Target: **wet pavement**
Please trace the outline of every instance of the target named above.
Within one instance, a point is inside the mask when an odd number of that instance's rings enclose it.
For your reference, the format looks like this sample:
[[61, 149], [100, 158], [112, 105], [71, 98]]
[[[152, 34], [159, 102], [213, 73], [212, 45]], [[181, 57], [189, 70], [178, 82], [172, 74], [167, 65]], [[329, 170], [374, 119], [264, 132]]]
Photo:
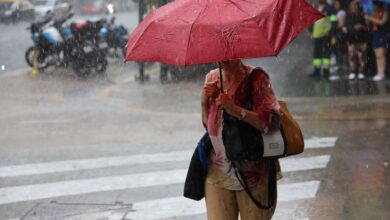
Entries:
[[[183, 182], [192, 151], [198, 139], [204, 132], [200, 122], [199, 101], [202, 80], [159, 83], [159, 65], [152, 65], [146, 70], [151, 80], [142, 84], [134, 79], [138, 73], [136, 64], [111, 63], [106, 76], [95, 75], [79, 78], [64, 68], [43, 73], [35, 80], [31, 75], [31, 71], [15, 62], [14, 67], [0, 73], [0, 219], [4, 220], [25, 218], [40, 214], [50, 219], [72, 219], [72, 215], [93, 214], [98, 212], [93, 205], [102, 207], [102, 216], [115, 213], [106, 211], [111, 208], [121, 210], [117, 202], [131, 206], [131, 212], [126, 214], [126, 219], [206, 219], [204, 201], [196, 202], [182, 198]], [[274, 219], [281, 220], [305, 219], [318, 220], [359, 219], [389, 219], [390, 193], [389, 161], [390, 155], [390, 108], [389, 81], [378, 83], [369, 80], [353, 81], [340, 80], [335, 82], [311, 80], [305, 76], [310, 70], [310, 49], [304, 34], [276, 58], [248, 60], [250, 64], [263, 67], [270, 75], [278, 97], [286, 100], [289, 108], [299, 121], [305, 137], [306, 149], [303, 154], [281, 160], [284, 179], [279, 182], [279, 200]], [[69, 213], [62, 212], [64, 207]]]
[[[95, 75], [82, 79], [64, 70], [41, 74], [39, 79], [34, 79], [27, 70], [0, 78], [0, 128], [2, 132], [0, 138], [0, 219], [20, 218], [31, 210], [37, 203], [44, 204], [51, 201], [69, 204], [114, 204], [118, 201], [133, 205], [135, 211], [128, 215], [128, 219], [205, 219], [204, 201], [195, 202], [182, 198], [182, 183], [194, 145], [203, 132], [200, 122], [198, 98], [201, 87], [200, 82], [159, 83], [158, 68], [152, 67], [147, 70], [152, 79], [143, 85], [134, 80], [137, 70], [134, 64], [111, 66], [106, 76]], [[386, 219], [390, 217], [387, 208], [389, 204], [389, 162], [390, 146], [388, 142], [390, 131], [388, 94], [367, 96], [293, 97], [283, 96], [293, 114], [298, 118], [304, 132], [307, 148], [303, 155], [282, 160], [283, 178], [279, 185], [279, 202], [274, 219]], [[274, 85], [280, 83], [274, 78]]]
[[54, 201], [47, 203], [42, 203], [38, 204], [31, 209], [27, 214], [20, 219], [23, 220], [31, 220], [54, 219], [67, 219], [69, 220], [94, 219], [124, 220], [127, 214], [132, 211], [132, 206], [128, 204], [119, 203], [113, 204], [93, 204], [71, 203], [58, 203]]

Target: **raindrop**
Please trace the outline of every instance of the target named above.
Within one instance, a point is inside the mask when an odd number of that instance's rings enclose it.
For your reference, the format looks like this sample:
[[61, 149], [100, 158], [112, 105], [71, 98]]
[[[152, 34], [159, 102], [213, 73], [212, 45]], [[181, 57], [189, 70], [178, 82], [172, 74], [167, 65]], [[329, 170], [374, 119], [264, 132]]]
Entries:
[[384, 165], [386, 168], [388, 166], [388, 162], [385, 162]]
[[368, 169], [368, 164], [366, 164], [366, 169]]
[[1, 65], [1, 70], [4, 71], [5, 69], [5, 65]]

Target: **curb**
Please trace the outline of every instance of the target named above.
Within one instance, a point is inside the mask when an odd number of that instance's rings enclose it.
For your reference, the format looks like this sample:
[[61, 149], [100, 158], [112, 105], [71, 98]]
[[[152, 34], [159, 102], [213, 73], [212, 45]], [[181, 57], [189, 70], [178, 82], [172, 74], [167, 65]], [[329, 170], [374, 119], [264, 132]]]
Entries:
[[375, 96], [327, 97], [313, 97], [291, 98], [286, 98], [289, 110], [295, 116], [297, 120], [347, 120], [390, 120], [390, 95], [377, 95]]
[[8, 72], [8, 71], [5, 73], [4, 74], [0, 72], [0, 78], [7, 78], [14, 77], [26, 74], [30, 74], [32, 70], [32, 68], [20, 68], [22, 69], [13, 70]]

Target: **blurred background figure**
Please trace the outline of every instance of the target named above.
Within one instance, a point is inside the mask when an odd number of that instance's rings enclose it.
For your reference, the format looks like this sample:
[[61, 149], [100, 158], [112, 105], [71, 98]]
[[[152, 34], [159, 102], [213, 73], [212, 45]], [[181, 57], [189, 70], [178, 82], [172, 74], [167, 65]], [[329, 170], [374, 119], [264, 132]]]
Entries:
[[336, 15], [333, 15], [334, 19], [332, 19], [332, 53], [335, 55], [336, 59], [336, 64], [332, 71], [330, 72], [335, 73], [329, 77], [330, 80], [338, 80], [340, 77], [340, 73], [342, 72], [344, 63], [344, 55], [345, 35], [342, 29], [345, 27], [346, 23], [346, 14], [345, 10], [342, 9], [341, 1], [339, 0], [335, 0], [333, 3], [333, 8], [334, 12], [332, 12]]
[[357, 77], [360, 79], [364, 79], [365, 75], [365, 69], [367, 48], [367, 44], [368, 38], [367, 29], [363, 15], [359, 5], [358, 1], [352, 1], [349, 5], [346, 20], [346, 26], [341, 30], [346, 34], [346, 38], [348, 45], [348, 66], [349, 72], [348, 79], [352, 80]]
[[0, 22], [16, 22], [22, 20], [33, 20], [34, 18], [34, 8], [30, 1], [28, 0], [0, 0]]
[[310, 35], [313, 40], [314, 51], [313, 60], [313, 64], [314, 70], [308, 77], [320, 77], [321, 69], [324, 78], [329, 78], [330, 54], [330, 32], [332, 24], [331, 23], [332, 7], [328, 4], [326, 0], [319, 0], [317, 9], [321, 12], [327, 17], [321, 19], [314, 23], [314, 24], [309, 30]]
[[389, 18], [387, 7], [386, 9], [383, 2], [374, 1], [374, 16], [365, 15], [365, 19], [369, 25], [372, 42], [372, 46], [374, 49], [376, 61], [377, 72], [373, 79], [375, 81], [380, 81], [385, 78], [386, 64], [386, 54], [388, 46], [390, 28], [389, 27]]

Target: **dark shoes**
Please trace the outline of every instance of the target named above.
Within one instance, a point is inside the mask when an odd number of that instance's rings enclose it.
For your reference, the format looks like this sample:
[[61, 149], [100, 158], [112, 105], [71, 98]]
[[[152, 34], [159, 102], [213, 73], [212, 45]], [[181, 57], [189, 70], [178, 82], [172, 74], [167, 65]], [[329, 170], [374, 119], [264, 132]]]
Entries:
[[328, 79], [329, 79], [330, 75], [330, 73], [329, 69], [323, 69], [323, 78]]
[[312, 73], [308, 75], [308, 77], [313, 78], [320, 78], [320, 69], [317, 68], [316, 67]]

